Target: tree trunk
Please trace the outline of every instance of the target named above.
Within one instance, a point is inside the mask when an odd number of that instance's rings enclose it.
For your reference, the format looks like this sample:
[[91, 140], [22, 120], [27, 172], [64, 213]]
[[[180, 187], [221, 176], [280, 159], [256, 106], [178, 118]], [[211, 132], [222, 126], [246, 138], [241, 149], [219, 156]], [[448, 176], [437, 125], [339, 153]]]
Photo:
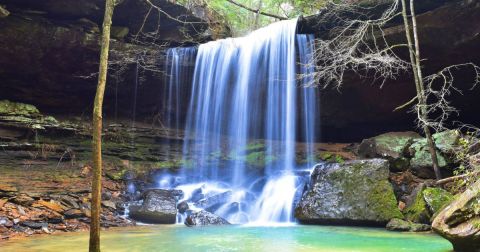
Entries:
[[108, 58], [110, 38], [110, 31], [115, 0], [106, 0], [105, 14], [103, 24], [100, 60], [98, 82], [93, 111], [93, 164], [92, 187], [91, 217], [89, 251], [92, 252], [100, 252], [100, 222], [101, 200], [102, 158], [102, 141], [101, 137], [102, 133], [102, 111], [104, 94], [106, 83], [108, 67]]
[[[421, 121], [426, 121], [428, 117], [426, 108], [427, 102], [424, 89], [423, 76], [421, 68], [419, 43], [416, 19], [414, 8], [414, 0], [410, 0], [410, 7], [413, 30], [413, 42], [412, 40], [412, 36], [410, 32], [410, 26], [408, 18], [406, 1], [402, 0], [402, 12], [409, 51], [410, 59], [414, 76], [417, 95], [418, 116]], [[422, 123], [423, 130], [426, 136], [433, 167], [437, 180], [441, 179], [441, 174], [439, 166], [435, 143], [428, 125]]]

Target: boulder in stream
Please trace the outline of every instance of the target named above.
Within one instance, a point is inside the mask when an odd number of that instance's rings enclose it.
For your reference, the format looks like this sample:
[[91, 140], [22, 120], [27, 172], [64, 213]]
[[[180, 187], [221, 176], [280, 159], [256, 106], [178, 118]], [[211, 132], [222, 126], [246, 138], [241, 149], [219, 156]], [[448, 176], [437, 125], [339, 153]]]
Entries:
[[188, 216], [185, 221], [185, 225], [190, 226], [188, 227], [199, 226], [222, 225], [230, 225], [230, 223], [224, 219], [212, 213], [208, 212], [204, 210], [201, 210], [201, 211], [193, 213]]
[[176, 205], [178, 197], [181, 195], [181, 191], [175, 190], [164, 190], [156, 189], [147, 191], [144, 195], [144, 200], [141, 206], [135, 205], [130, 206], [130, 217], [138, 221], [146, 223], [159, 224], [172, 224], [176, 223], [177, 207]]
[[343, 163], [328, 163], [317, 165], [312, 174], [309, 188], [303, 195], [295, 210], [295, 216], [301, 223], [316, 224], [343, 224], [348, 225], [352, 224], [377, 225], [385, 225], [390, 219], [403, 217], [397, 206], [397, 202], [391, 185], [388, 180], [389, 172], [389, 164], [387, 160], [379, 159], [372, 159], [366, 160], [351, 161]]
[[398, 231], [419, 232], [428, 231], [432, 230], [430, 225], [414, 223], [409, 221], [401, 220], [403, 219], [394, 218], [387, 223], [386, 228], [387, 230], [394, 231]]

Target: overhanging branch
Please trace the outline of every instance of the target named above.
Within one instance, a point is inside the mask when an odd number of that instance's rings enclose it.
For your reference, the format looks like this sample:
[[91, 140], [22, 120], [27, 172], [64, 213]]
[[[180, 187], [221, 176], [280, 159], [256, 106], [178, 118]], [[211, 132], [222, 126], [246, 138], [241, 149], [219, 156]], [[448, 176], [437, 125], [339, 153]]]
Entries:
[[267, 16], [282, 20], [287, 20], [288, 18], [280, 16], [274, 14], [268, 13], [254, 9], [240, 3], [236, 2], [232, 0], [227, 0], [227, 2], [228, 2], [242, 8], [252, 12], [257, 13], [261, 15]]

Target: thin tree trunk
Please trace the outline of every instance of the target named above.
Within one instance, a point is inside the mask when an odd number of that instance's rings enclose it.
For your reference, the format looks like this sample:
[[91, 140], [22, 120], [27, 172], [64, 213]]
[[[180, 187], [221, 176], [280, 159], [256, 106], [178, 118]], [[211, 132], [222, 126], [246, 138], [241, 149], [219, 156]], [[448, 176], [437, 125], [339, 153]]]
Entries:
[[[422, 69], [421, 71], [420, 52], [419, 41], [418, 37], [416, 16], [415, 11], [414, 4], [414, 0], [410, 0], [410, 9], [412, 22], [415, 45], [416, 52], [415, 55], [416, 66], [418, 74], [418, 78], [420, 90], [421, 107], [420, 108], [422, 111], [423, 119], [426, 120], [428, 116], [426, 109], [427, 101], [425, 95], [424, 87]], [[439, 180], [442, 178], [438, 162], [438, 159], [436, 150], [436, 146], [428, 125], [424, 124], [423, 126], [424, 130], [428, 143], [434, 171], [436, 176], [436, 179]]]
[[89, 251], [92, 252], [100, 252], [100, 223], [101, 197], [102, 161], [102, 141], [101, 137], [102, 133], [102, 111], [104, 94], [106, 83], [108, 67], [108, 58], [110, 38], [110, 30], [111, 26], [115, 0], [106, 0], [105, 14], [103, 24], [100, 60], [98, 83], [94, 104], [93, 115], [93, 165], [92, 188], [91, 217]]
[[[427, 102], [425, 96], [422, 71], [421, 72], [420, 57], [420, 52], [418, 35], [417, 30], [417, 26], [415, 14], [414, 9], [414, 0], [410, 0], [410, 7], [413, 29], [413, 42], [412, 40], [412, 36], [410, 32], [410, 26], [407, 13], [407, 6], [405, 0], [401, 0], [402, 2], [402, 12], [409, 51], [410, 59], [412, 67], [416, 89], [417, 95], [417, 101], [419, 112], [419, 116], [422, 121], [426, 121], [428, 115], [426, 109]], [[435, 144], [432, 135], [428, 126], [423, 123], [422, 125], [427, 141], [434, 171], [437, 180], [441, 179], [441, 174], [438, 163], [438, 159]]]
[[257, 11], [255, 15], [254, 28], [254, 29], [258, 29], [259, 27], [260, 17], [260, 13], [262, 6], [263, 1], [261, 0], [259, 0], [258, 5]]

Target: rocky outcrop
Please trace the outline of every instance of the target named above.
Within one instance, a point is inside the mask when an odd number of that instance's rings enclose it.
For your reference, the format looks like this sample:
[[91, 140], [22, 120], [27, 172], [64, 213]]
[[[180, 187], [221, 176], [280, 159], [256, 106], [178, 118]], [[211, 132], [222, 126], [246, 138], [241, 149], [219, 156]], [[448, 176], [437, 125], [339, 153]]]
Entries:
[[430, 225], [414, 223], [409, 221], [401, 220], [403, 219], [394, 218], [387, 223], [386, 228], [387, 230], [394, 231], [398, 231], [417, 232], [430, 231], [431, 229]]
[[[388, 160], [390, 164], [390, 171], [395, 172], [411, 171], [413, 175], [423, 179], [431, 179], [435, 178], [432, 161], [427, 140], [414, 132], [389, 132], [362, 141], [357, 150], [359, 156], [365, 158], [383, 158]], [[453, 162], [454, 151], [459, 148], [458, 144], [460, 137], [459, 132], [454, 130], [448, 130], [446, 131], [433, 134], [437, 150], [437, 156], [442, 173], [446, 175], [452, 174], [450, 168]]]
[[318, 165], [314, 170], [311, 176], [310, 186], [303, 195], [295, 210], [295, 217], [302, 223], [364, 224], [373, 225], [385, 225], [391, 218], [400, 218], [403, 216], [397, 206], [397, 202], [391, 185], [388, 180], [389, 172], [389, 166], [388, 161], [380, 159], [373, 159], [371, 160], [350, 161], [342, 164], [338, 163], [326, 164]]
[[189, 215], [185, 221], [185, 225], [190, 226], [188, 227], [198, 226], [202, 226], [223, 225], [229, 225], [230, 223], [224, 219], [212, 213], [202, 210], [197, 212], [196, 212]]
[[[11, 13], [7, 18], [0, 18], [0, 98], [34, 104], [42, 111], [66, 114], [79, 114], [91, 110], [91, 102], [95, 92], [100, 46], [100, 29], [103, 18], [104, 1], [95, 0], [75, 1], [56, 1], [52, 0], [42, 1], [22, 0], [18, 1], [0, 0], [0, 5], [5, 4]], [[104, 108], [107, 116], [116, 113], [121, 116], [130, 116], [132, 112], [133, 91], [135, 87], [137, 62], [148, 65], [150, 69], [162, 69], [164, 61], [163, 56], [166, 45], [176, 46], [185, 43], [195, 43], [210, 40], [207, 24], [193, 15], [183, 7], [164, 0], [150, 1], [161, 7], [165, 13], [158, 13], [145, 1], [125, 0], [119, 2], [114, 11], [108, 84], [106, 92]], [[138, 99], [137, 114], [146, 113], [152, 115], [154, 110], [159, 110], [158, 98], [161, 92], [159, 83], [164, 80], [163, 76], [155, 72], [141, 71], [143, 83], [136, 94], [144, 99]], [[158, 32], [158, 37], [152, 37], [152, 32]], [[129, 102], [117, 102], [121, 100]]]
[[151, 190], [145, 192], [144, 200], [141, 206], [133, 205], [129, 207], [129, 216], [133, 219], [146, 223], [161, 224], [172, 224], [176, 223], [177, 207], [177, 201], [182, 192], [177, 190], [166, 190], [157, 189]]
[[455, 251], [470, 252], [479, 252], [480, 250], [480, 180], [478, 180], [463, 193], [459, 195], [437, 215], [432, 224], [434, 231], [450, 241], [453, 245]]
[[410, 161], [408, 158], [408, 147], [417, 139], [422, 138], [417, 132], [389, 132], [375, 137], [363, 140], [358, 147], [358, 153], [361, 158], [381, 158], [388, 159], [390, 163], [390, 171], [404, 171], [408, 169], [410, 165]]

